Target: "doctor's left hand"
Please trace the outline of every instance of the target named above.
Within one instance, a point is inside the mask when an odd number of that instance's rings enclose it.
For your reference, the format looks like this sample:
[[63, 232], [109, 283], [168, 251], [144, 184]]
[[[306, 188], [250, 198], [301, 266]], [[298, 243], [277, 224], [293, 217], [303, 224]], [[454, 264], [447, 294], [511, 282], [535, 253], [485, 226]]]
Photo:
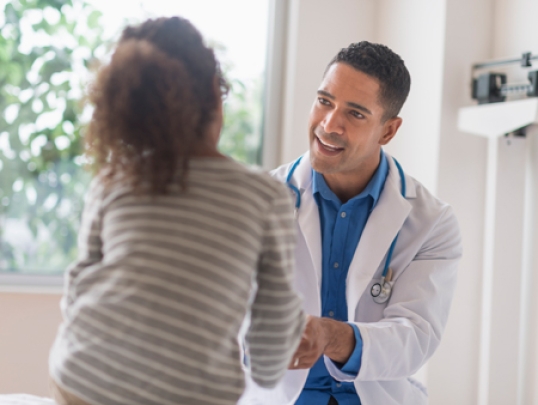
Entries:
[[316, 363], [320, 356], [324, 354], [336, 362], [345, 363], [349, 358], [355, 347], [355, 337], [352, 327], [346, 323], [337, 321], [327, 318], [322, 318], [308, 315], [305, 329], [300, 343], [289, 365], [289, 369], [309, 369]]

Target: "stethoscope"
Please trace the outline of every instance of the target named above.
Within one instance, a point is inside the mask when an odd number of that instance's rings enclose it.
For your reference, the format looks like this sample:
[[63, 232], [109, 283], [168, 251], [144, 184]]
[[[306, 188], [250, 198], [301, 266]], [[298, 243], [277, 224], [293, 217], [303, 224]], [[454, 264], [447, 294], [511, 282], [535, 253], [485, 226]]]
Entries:
[[[390, 268], [390, 264], [393, 253], [399, 234], [399, 232], [392, 242], [389, 248], [385, 262], [384, 268], [380, 280], [372, 285], [370, 292], [374, 302], [381, 304], [387, 302], [391, 295], [392, 291], [392, 269]], [[291, 183], [291, 179], [302, 158], [302, 155], [290, 167], [286, 180], [286, 185], [296, 194], [295, 211], [295, 215], [297, 218], [301, 202], [301, 194], [299, 189]], [[405, 199], [406, 193], [406, 185], [405, 176], [402, 168], [397, 160], [393, 158], [399, 173], [401, 181], [401, 194]]]

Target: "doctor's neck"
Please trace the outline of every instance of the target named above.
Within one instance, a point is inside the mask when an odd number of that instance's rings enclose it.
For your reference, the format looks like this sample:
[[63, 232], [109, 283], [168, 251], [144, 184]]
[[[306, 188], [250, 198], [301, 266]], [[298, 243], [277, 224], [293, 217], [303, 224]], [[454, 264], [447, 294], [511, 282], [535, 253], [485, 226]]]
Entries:
[[376, 158], [362, 164], [350, 170], [333, 171], [331, 170], [318, 170], [314, 167], [315, 170], [322, 174], [328, 186], [331, 190], [339, 199], [343, 203], [345, 203], [362, 192], [367, 186], [374, 175], [380, 163], [380, 155], [377, 154]]

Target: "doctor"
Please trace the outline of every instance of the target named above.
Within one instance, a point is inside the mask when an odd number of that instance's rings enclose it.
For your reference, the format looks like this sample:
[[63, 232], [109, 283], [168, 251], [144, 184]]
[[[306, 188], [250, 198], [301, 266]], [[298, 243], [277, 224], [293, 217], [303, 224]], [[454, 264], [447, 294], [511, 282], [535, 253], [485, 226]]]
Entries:
[[402, 121], [398, 114], [409, 93], [410, 76], [401, 58], [385, 46], [364, 41], [341, 50], [328, 65], [310, 113], [309, 134], [310, 151], [296, 161], [276, 169], [273, 175], [289, 185], [295, 194], [298, 226], [298, 244], [296, 254], [296, 289], [303, 294], [305, 311], [312, 315], [286, 375], [276, 388], [270, 391], [257, 388], [249, 380], [241, 404], [354, 405], [419, 405], [428, 403], [425, 389], [410, 377], [432, 356], [439, 344], [448, 316], [456, 281], [457, 264], [461, 256], [460, 232], [451, 207], [436, 198], [417, 181], [402, 171], [396, 160], [381, 149], [395, 137]]

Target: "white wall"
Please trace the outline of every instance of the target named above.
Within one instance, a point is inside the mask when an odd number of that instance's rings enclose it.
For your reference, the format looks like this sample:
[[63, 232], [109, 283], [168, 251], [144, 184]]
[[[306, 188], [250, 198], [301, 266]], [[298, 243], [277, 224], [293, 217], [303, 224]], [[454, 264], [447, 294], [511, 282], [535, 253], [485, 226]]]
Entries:
[[531, 160], [534, 164], [531, 168], [532, 175], [528, 177], [527, 190], [532, 190], [532, 194], [528, 197], [532, 202], [531, 209], [526, 218], [529, 229], [533, 235], [528, 235], [530, 242], [530, 249], [528, 259], [530, 262], [530, 270], [528, 279], [526, 281], [528, 287], [527, 304], [528, 311], [523, 318], [524, 326], [525, 324], [526, 339], [523, 343], [523, 356], [521, 364], [521, 371], [524, 376], [519, 404], [538, 404], [538, 295], [534, 293], [538, 290], [538, 278], [535, 273], [538, 267], [538, 212], [536, 212], [538, 197], [538, 133], [535, 132], [534, 137], [529, 140], [528, 152]]
[[378, 0], [377, 4], [376, 29], [375, 41], [386, 45], [401, 56], [411, 74], [411, 92], [400, 114], [403, 119], [403, 124], [397, 135], [385, 149], [398, 158], [400, 162], [407, 172], [418, 179], [434, 193], [437, 185], [439, 139], [440, 135], [441, 93], [444, 53], [443, 54], [445, 23], [445, 0], [405, 0]]
[[313, 103], [326, 66], [339, 50], [360, 39], [373, 39], [374, 29], [372, 16], [374, 11], [374, 2], [370, 0], [289, 0], [290, 5], [285, 78], [285, 95], [283, 102], [283, 114], [280, 162], [287, 162], [293, 160], [308, 150], [308, 133], [307, 122], [310, 109]]
[[486, 164], [486, 152], [487, 144], [485, 139], [464, 134], [457, 129], [457, 114], [460, 107], [473, 104], [470, 93], [472, 63], [492, 58], [492, 2], [488, 0], [447, 0], [446, 10], [443, 83], [442, 88], [441, 126], [437, 194], [452, 205], [458, 218], [463, 238], [464, 252], [459, 271], [458, 282], [449, 320], [441, 346], [429, 364], [428, 385], [432, 404], [441, 405], [449, 404], [476, 405], [478, 398], [481, 312], [482, 292], [482, 270]]
[[28, 292], [0, 292], [0, 394], [19, 393], [24, 393], [42, 396], [48, 396], [48, 353], [61, 320], [61, 316], [59, 307], [60, 295]]
[[[532, 379], [536, 377], [537, 364], [535, 339], [538, 320], [533, 300], [534, 290], [530, 286], [536, 283], [535, 273], [538, 268], [538, 260], [531, 255], [538, 247], [538, 242], [528, 231], [533, 232], [536, 224], [531, 217], [538, 206], [538, 199], [528, 194], [538, 192], [535, 179], [538, 175], [538, 161], [536, 157], [536, 141], [538, 129], [534, 128], [528, 137], [510, 145], [501, 141], [498, 156], [500, 162], [512, 161], [509, 167], [499, 168], [498, 225], [499, 240], [494, 272], [492, 309], [495, 315], [492, 319], [491, 332], [491, 357], [492, 361], [487, 394], [488, 403], [495, 405], [511, 401], [519, 405], [536, 404], [538, 400]], [[516, 57], [527, 51], [538, 53], [538, 27], [534, 21], [538, 11], [538, 1], [496, 0], [494, 4], [494, 39], [493, 54], [494, 58]], [[528, 69], [512, 66], [505, 70], [509, 75], [509, 81], [525, 81]], [[532, 208], [525, 210], [525, 196]], [[532, 166], [527, 174], [525, 164]], [[512, 201], [508, 201], [507, 194], [512, 196]], [[503, 353], [497, 353], [502, 346]], [[508, 179], [507, 173], [513, 173]], [[538, 68], [535, 63], [533, 70]]]

